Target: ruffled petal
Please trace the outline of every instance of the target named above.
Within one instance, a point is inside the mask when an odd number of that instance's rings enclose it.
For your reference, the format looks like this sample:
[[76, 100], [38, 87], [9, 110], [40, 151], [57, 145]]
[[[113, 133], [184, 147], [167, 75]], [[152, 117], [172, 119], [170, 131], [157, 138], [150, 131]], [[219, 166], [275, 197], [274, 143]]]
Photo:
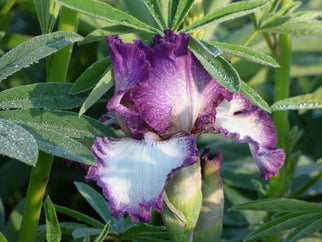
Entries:
[[87, 179], [92, 180], [96, 180], [98, 185], [103, 188], [103, 193], [108, 200], [112, 215], [117, 218], [121, 214], [128, 213], [131, 217], [133, 221], [145, 222], [150, 221], [152, 207], [155, 207], [157, 211], [161, 212], [163, 201], [163, 194], [167, 181], [178, 171], [182, 168], [189, 166], [198, 161], [198, 151], [196, 145], [194, 136], [177, 137], [166, 141], [160, 141], [158, 136], [153, 133], [149, 132], [144, 135], [144, 140], [137, 140], [129, 138], [118, 139], [112, 138], [97, 138], [92, 148], [92, 151], [96, 157], [98, 165], [89, 167]]
[[151, 70], [148, 81], [135, 87], [131, 91], [131, 97], [141, 117], [147, 124], [160, 133], [169, 128], [175, 132], [182, 131], [190, 133], [197, 121], [199, 126], [203, 123], [214, 123], [214, 104], [218, 98], [226, 92], [224, 88], [216, 81], [210, 75], [188, 49], [189, 35], [182, 33], [179, 35], [174, 35], [169, 29], [166, 33], [166, 37], [162, 39], [158, 36], [155, 37], [152, 46]]
[[239, 93], [234, 93], [233, 97], [231, 101], [224, 100], [216, 109], [216, 120], [214, 124], [214, 133], [222, 133], [225, 137], [234, 138], [239, 142], [245, 142], [249, 143], [251, 152], [257, 164], [260, 169], [262, 178], [267, 179], [277, 174], [279, 169], [283, 164], [285, 157], [283, 150], [276, 148], [277, 139], [277, 135], [272, 121], [268, 114], [267, 114], [257, 106], [253, 106], [250, 101]]

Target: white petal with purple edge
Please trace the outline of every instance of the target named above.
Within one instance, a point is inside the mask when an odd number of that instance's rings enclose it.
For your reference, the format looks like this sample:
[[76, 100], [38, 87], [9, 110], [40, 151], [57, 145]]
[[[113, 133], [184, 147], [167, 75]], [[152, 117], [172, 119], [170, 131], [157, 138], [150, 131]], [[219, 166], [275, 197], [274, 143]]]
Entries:
[[190, 165], [198, 161], [198, 152], [193, 135], [189, 136], [174, 138], [164, 141], [159, 141], [159, 137], [150, 132], [144, 136], [144, 140], [137, 140], [129, 138], [116, 139], [112, 138], [97, 138], [92, 148], [92, 151], [96, 157], [98, 162], [98, 166], [92, 166], [88, 171], [87, 179], [96, 180], [99, 186], [103, 187], [103, 192], [105, 196], [109, 201], [109, 205], [113, 216], [117, 217], [121, 214], [128, 213], [131, 217], [133, 221], [148, 222], [151, 218], [151, 210], [154, 206], [158, 212], [162, 210], [163, 194], [167, 181], [178, 171], [182, 168]]
[[278, 169], [282, 166], [285, 158], [285, 153], [280, 149], [276, 148], [277, 139], [277, 135], [272, 121], [268, 114], [267, 114], [257, 106], [253, 106], [250, 101], [240, 94], [235, 92], [231, 101], [224, 100], [216, 109], [216, 120], [214, 124], [214, 133], [222, 133], [225, 137], [234, 138], [239, 142], [246, 142], [250, 144], [250, 149], [255, 161], [260, 169], [262, 178], [267, 179], [278, 173]]

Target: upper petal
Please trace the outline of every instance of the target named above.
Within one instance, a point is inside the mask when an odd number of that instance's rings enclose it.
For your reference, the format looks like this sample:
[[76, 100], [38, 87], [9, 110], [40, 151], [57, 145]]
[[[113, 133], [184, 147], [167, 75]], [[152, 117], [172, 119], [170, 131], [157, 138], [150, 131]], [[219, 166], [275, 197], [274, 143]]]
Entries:
[[103, 193], [107, 199], [113, 216], [117, 217], [121, 214], [128, 213], [131, 217], [133, 221], [138, 221], [145, 222], [151, 220], [151, 210], [154, 206], [158, 212], [162, 210], [163, 194], [167, 181], [179, 170], [198, 161], [198, 151], [196, 147], [194, 136], [177, 137], [166, 141], [159, 141], [157, 135], [149, 132], [145, 135], [144, 140], [137, 140], [129, 138], [118, 139], [108, 138], [97, 138], [92, 148], [92, 151], [96, 157], [98, 165], [90, 167], [87, 177], [87, 179], [96, 180], [99, 186], [103, 187]]
[[253, 106], [250, 101], [239, 93], [234, 93], [233, 97], [231, 101], [224, 100], [216, 109], [216, 120], [214, 124], [214, 133], [221, 133], [226, 137], [231, 138], [235, 137], [238, 142], [247, 142], [250, 144], [251, 152], [257, 164], [261, 171], [262, 177], [263, 178], [267, 179], [278, 173], [278, 169], [282, 166], [285, 158], [285, 153], [280, 149], [276, 148], [277, 139], [277, 135], [272, 121], [268, 114], [267, 114], [257, 106]]
[[155, 37], [152, 47], [151, 69], [148, 80], [145, 83], [138, 85], [131, 90], [131, 97], [139, 113], [143, 120], [160, 133], [169, 128], [174, 130], [174, 132], [183, 131], [190, 133], [198, 118], [203, 123], [214, 123], [214, 104], [220, 95], [223, 95], [228, 92], [216, 81], [210, 75], [188, 49], [188, 45], [189, 35], [185, 34], [175, 35], [170, 31], [166, 31], [166, 37], [162, 39]]

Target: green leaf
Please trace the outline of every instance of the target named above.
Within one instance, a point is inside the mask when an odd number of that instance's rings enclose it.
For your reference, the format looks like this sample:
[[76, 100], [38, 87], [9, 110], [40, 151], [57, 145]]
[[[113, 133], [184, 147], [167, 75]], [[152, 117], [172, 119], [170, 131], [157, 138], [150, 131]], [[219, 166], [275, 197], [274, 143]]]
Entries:
[[318, 231], [322, 228], [322, 218], [320, 218], [315, 221], [311, 222], [307, 222], [299, 226], [289, 234], [286, 240], [292, 242], [298, 241], [303, 238], [310, 236], [314, 233]]
[[271, 107], [272, 111], [290, 110], [311, 109], [321, 108], [322, 106], [322, 95], [320, 94], [304, 94], [306, 95], [302, 95], [285, 99], [277, 102], [272, 105]]
[[292, 21], [295, 22], [301, 22], [310, 21], [316, 19], [320, 17], [322, 17], [322, 11], [303, 11], [295, 13], [292, 17]]
[[80, 43], [79, 41], [79, 45], [87, 44], [93, 42], [104, 40], [106, 41], [106, 36], [119, 34], [118, 35], [131, 33], [140, 32], [132, 29], [134, 28], [132, 28], [120, 25], [114, 25], [112, 26], [108, 26], [100, 29], [96, 29], [86, 36], [85, 37]]
[[90, 242], [90, 235], [88, 231], [84, 237], [83, 242]]
[[268, 1], [266, 0], [256, 0], [252, 1], [243, 1], [231, 4], [227, 6], [214, 11], [203, 18], [194, 22], [193, 24], [187, 26], [180, 30], [180, 31], [185, 32], [190, 32], [194, 30], [202, 27], [208, 24], [213, 23], [218, 23], [233, 19], [249, 14], [262, 7], [266, 5]]
[[5, 210], [1, 197], [0, 199], [0, 231], [3, 231], [5, 226]]
[[34, 1], [38, 17], [42, 32], [44, 34], [52, 32], [55, 23], [60, 9], [60, 6], [52, 0], [36, 0]]
[[10, 213], [6, 226], [4, 233], [5, 234], [8, 241], [18, 241], [18, 237], [20, 229], [21, 229], [21, 225], [23, 213], [25, 203], [25, 199], [22, 199], [15, 207], [11, 213]]
[[74, 182], [75, 185], [77, 189], [80, 193], [85, 199], [100, 216], [105, 222], [108, 222], [111, 218], [110, 209], [107, 205], [107, 202], [105, 198], [99, 193], [88, 185], [80, 182]]
[[106, 70], [106, 72], [105, 73], [91, 92], [85, 101], [80, 109], [79, 114], [80, 117], [82, 115], [99, 99], [112, 87], [114, 83], [112, 77], [112, 69], [110, 65], [110, 68]]
[[223, 53], [245, 59], [253, 62], [270, 66], [275, 67], [279, 67], [279, 65], [275, 59], [268, 55], [250, 48], [242, 46], [231, 44], [220, 42], [210, 41], [210, 43], [218, 47]]
[[38, 153], [38, 147], [36, 141], [32, 135], [26, 130], [22, 127], [10, 120], [0, 119], [0, 154], [8, 156], [12, 158], [17, 159], [29, 165], [35, 165], [37, 161]]
[[189, 48], [201, 63], [203, 66], [212, 76], [215, 79], [222, 85], [229, 90], [235, 92], [239, 91], [240, 87], [240, 79], [238, 74], [236, 70], [225, 60], [219, 56], [215, 56], [219, 53], [214, 53], [205, 48], [205, 45], [200, 45], [200, 40], [198, 43], [197, 39], [192, 37], [189, 41]]
[[8, 52], [0, 58], [0, 81], [6, 78], [10, 75], [22, 69], [23, 68], [27, 67], [43, 58], [52, 54], [56, 52], [66, 46], [72, 43], [82, 40], [81, 36], [75, 33], [69, 32], [56, 32], [42, 35], [33, 38], [25, 42], [13, 49]]
[[293, 211], [300, 212], [322, 212], [322, 206], [318, 204], [314, 203], [311, 203], [299, 200], [291, 199], [262, 199], [264, 200], [259, 200], [247, 203], [235, 205], [231, 210], [261, 210], [275, 212], [295, 212]]
[[97, 137], [111, 136], [115, 136], [113, 132], [107, 127], [103, 124], [96, 120], [89, 117], [83, 116], [79, 118], [77, 114], [72, 112], [64, 111], [55, 111], [33, 110], [12, 110], [8, 111], [0, 111], [0, 118], [8, 119], [13, 121], [21, 125], [25, 125], [36, 130], [44, 130], [42, 131], [51, 130], [68, 137], [83, 140], [93, 141]]
[[45, 201], [44, 206], [46, 222], [46, 235], [47, 241], [52, 242], [59, 242], [61, 239], [61, 231], [60, 227], [56, 214], [55, 208], [50, 199], [49, 197], [49, 195]]
[[99, 235], [95, 240], [95, 242], [103, 242], [108, 234], [109, 232], [110, 224], [110, 220], [109, 223], [108, 221]]
[[78, 220], [88, 224], [99, 229], [105, 228], [104, 227], [104, 225], [102, 223], [95, 219], [87, 215], [80, 212], [66, 207], [55, 205], [54, 205], [57, 212], [60, 213], [61, 213], [74, 218]]
[[322, 21], [311, 21], [295, 22], [289, 21], [281, 25], [275, 27], [269, 28], [259, 29], [264, 32], [269, 32], [281, 34], [302, 35], [310, 35], [321, 34], [322, 30]]
[[190, 10], [195, 0], [180, 0], [178, 4], [176, 9], [176, 13], [174, 17], [173, 24], [173, 25], [169, 27], [175, 31], [176, 31], [180, 25], [184, 20], [185, 16], [186, 17]]
[[78, 77], [70, 91], [70, 94], [77, 94], [85, 92], [91, 89], [97, 85], [97, 84], [102, 77], [102, 76], [106, 71], [106, 70], [111, 68], [111, 61], [110, 57], [106, 57], [94, 63], [90, 66]]
[[85, 228], [81, 228], [77, 229], [72, 232], [72, 235], [75, 241], [76, 240], [82, 238], [84, 238], [83, 241], [90, 241], [90, 240], [86, 239], [92, 235], [99, 235], [101, 231], [100, 229], [93, 228], [87, 227]]
[[142, 241], [142, 239], [145, 239], [145, 241], [154, 241], [154, 240], [158, 241], [164, 239], [164, 240], [169, 239], [169, 236], [167, 231], [165, 227], [163, 226], [156, 226], [151, 224], [143, 223], [141, 224], [134, 224], [127, 229], [123, 232], [121, 234], [121, 238], [127, 240], [135, 240]]
[[322, 213], [291, 213], [293, 214], [289, 214], [283, 215], [269, 222], [262, 226], [258, 229], [251, 233], [247, 238], [247, 240], [252, 240], [261, 238], [265, 237], [285, 231], [303, 224], [303, 221], [308, 222], [312, 222], [316, 220], [321, 218], [322, 214]]
[[161, 30], [166, 29], [167, 29], [167, 26], [163, 17], [161, 9], [160, 2], [157, 0], [143, 0], [144, 3], [150, 12], [154, 19], [156, 23], [157, 23]]
[[243, 81], [241, 81], [241, 93], [251, 100], [255, 105], [259, 106], [259, 107], [267, 112], [271, 113], [271, 109], [265, 100], [250, 86], [245, 82]]
[[72, 96], [69, 93], [72, 87], [72, 83], [35, 83], [37, 84], [32, 84], [9, 89], [0, 92], [0, 109], [9, 109], [13, 108], [26, 109], [30, 108], [53, 109], [70, 109], [81, 106], [87, 96], [83, 95]]
[[168, 26], [172, 27], [173, 25], [173, 21], [176, 15], [176, 14], [180, 0], [169, 0], [168, 7]]
[[158, 33], [162, 34], [162, 31], [159, 30], [144, 23], [132, 16], [124, 12], [114, 8], [107, 4], [106, 3], [94, 0], [55, 0], [62, 5], [88, 15], [110, 22], [130, 27], [136, 29], [151, 33]]
[[7, 242], [7, 240], [1, 232], [0, 233], [0, 242]]

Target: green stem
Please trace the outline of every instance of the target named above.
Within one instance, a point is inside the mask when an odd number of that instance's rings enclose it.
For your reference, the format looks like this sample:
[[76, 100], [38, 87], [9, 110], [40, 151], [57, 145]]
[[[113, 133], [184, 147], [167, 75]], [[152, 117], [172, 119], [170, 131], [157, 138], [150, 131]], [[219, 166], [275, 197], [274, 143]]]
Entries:
[[[70, 44], [54, 54], [51, 60], [52, 64], [48, 76], [48, 82], [65, 82], [68, 68], [72, 51], [73, 45], [74, 44]], [[58, 30], [63, 31], [75, 32], [77, 31], [80, 15], [79, 13], [71, 9], [63, 7], [60, 14], [60, 20]]]
[[8, 13], [14, 4], [15, 4], [16, 0], [11, 0], [7, 1], [7, 2], [1, 10], [0, 13], [0, 20]]
[[[31, 173], [27, 193], [22, 222], [21, 230], [19, 234], [19, 242], [30, 241], [35, 241], [36, 232], [39, 221], [40, 213], [43, 199], [53, 160], [53, 156], [44, 152], [40, 151], [36, 167], [33, 167]], [[72, 49], [72, 45], [70, 45], [57, 52], [51, 60], [51, 69], [47, 71], [47, 82], [58, 81], [64, 82], [69, 64]], [[61, 14], [62, 14], [60, 21], [59, 30], [66, 31], [76, 32], [78, 24], [79, 14], [72, 10], [63, 7]]]
[[[242, 46], [246, 46], [245, 47], [249, 45], [249, 44], [254, 38], [258, 33], [258, 32], [256, 29], [246, 40], [243, 44]], [[232, 57], [230, 61], [231, 61], [232, 64], [236, 59], [236, 57]]]
[[36, 167], [33, 167], [31, 172], [26, 199], [24, 210], [22, 223], [18, 241], [20, 242], [29, 241], [34, 241], [35, 237], [41, 210], [43, 197], [45, 192], [46, 186], [48, 181], [53, 159], [54, 157], [44, 152], [40, 151]]

